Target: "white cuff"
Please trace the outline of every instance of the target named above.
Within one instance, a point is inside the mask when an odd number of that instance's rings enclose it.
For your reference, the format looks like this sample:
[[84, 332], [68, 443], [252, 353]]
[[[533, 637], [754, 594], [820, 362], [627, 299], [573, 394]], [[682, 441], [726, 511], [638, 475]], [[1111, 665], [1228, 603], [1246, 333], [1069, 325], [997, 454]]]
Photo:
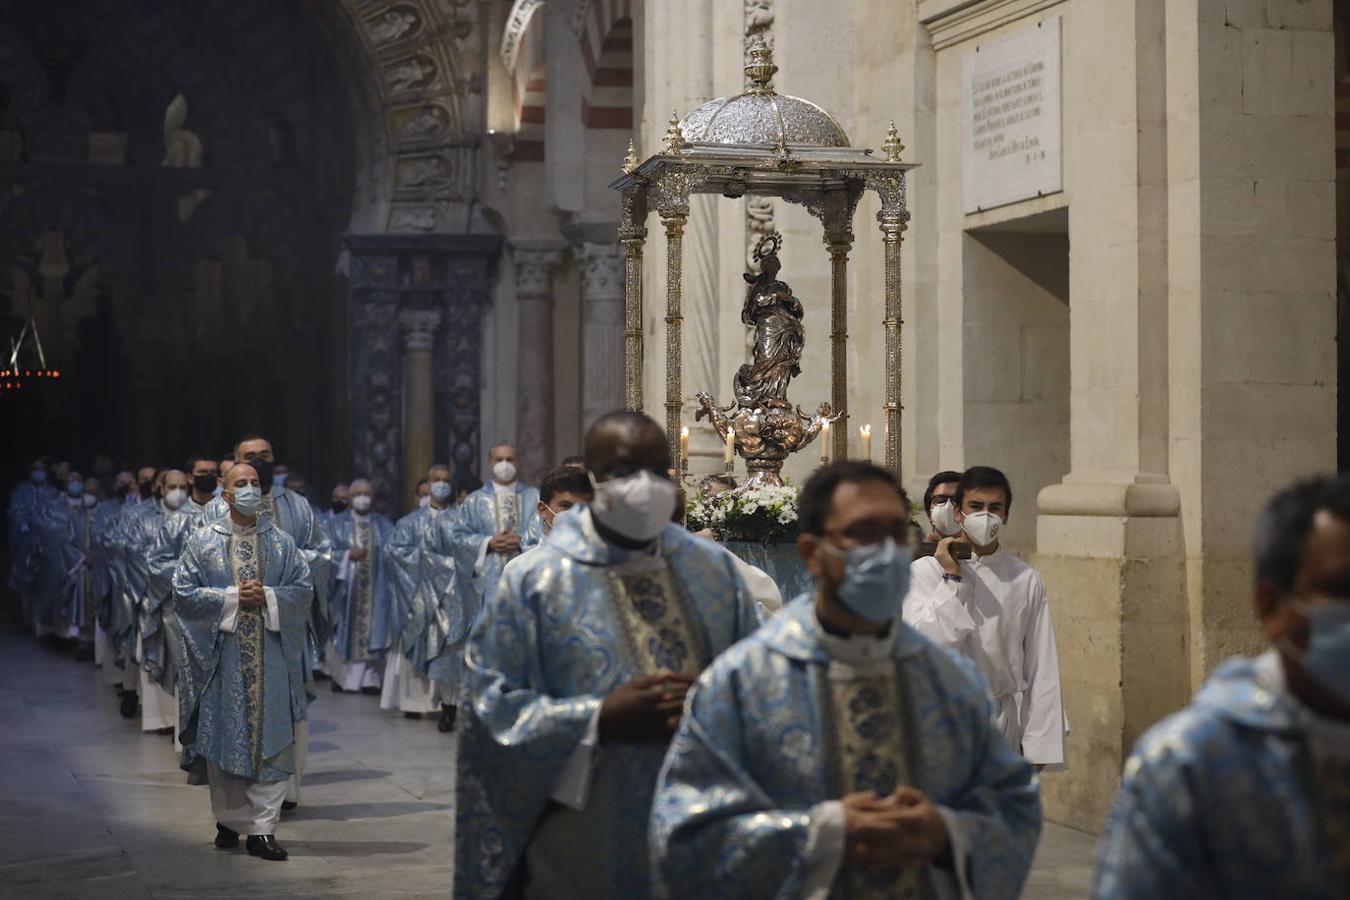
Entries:
[[239, 608], [239, 593], [237, 585], [225, 589], [225, 600], [223, 614], [219, 627], [220, 632], [232, 633], [236, 630]]
[[[966, 837], [963, 832], [959, 818], [956, 812], [944, 806], [937, 806], [936, 808], [946, 827], [953, 865], [953, 869], [960, 897], [964, 900], [973, 900], [974, 895], [971, 889], [968, 872], [968, 863], [970, 848]], [[932, 867], [936, 875], [942, 871]]]
[[350, 558], [350, 549], [344, 553], [335, 578], [338, 581], [343, 581], [347, 579], [349, 571], [352, 565]]
[[265, 628], [274, 632], [280, 632], [279, 610], [275, 593], [273, 587], [264, 587], [265, 602], [264, 617]]
[[811, 808], [806, 853], [805, 870], [800, 893], [802, 900], [826, 900], [843, 861], [845, 830], [845, 815], [842, 801], [834, 800], [816, 804]]
[[601, 706], [597, 707], [590, 719], [584, 736], [567, 761], [551, 793], [551, 799], [574, 810], [580, 811], [586, 808], [592, 781], [594, 766], [597, 758], [598, 728]]
[[474, 575], [482, 575], [485, 570], [489, 547], [492, 536], [483, 539], [474, 565]]

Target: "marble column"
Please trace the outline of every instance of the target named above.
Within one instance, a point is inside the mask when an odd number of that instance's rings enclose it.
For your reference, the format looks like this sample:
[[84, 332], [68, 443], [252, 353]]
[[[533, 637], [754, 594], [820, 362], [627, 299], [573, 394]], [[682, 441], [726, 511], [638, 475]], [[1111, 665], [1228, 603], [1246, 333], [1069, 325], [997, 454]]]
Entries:
[[399, 323], [403, 340], [403, 375], [404, 379], [402, 497], [412, 496], [419, 480], [424, 477], [432, 463], [434, 440], [433, 371], [435, 336], [441, 322], [441, 312], [436, 309], [404, 309], [399, 314]]
[[562, 259], [561, 247], [553, 243], [529, 244], [512, 243], [517, 303], [519, 310], [519, 381], [517, 447], [519, 467], [524, 478], [535, 482], [554, 466], [553, 383], [553, 337], [551, 283], [552, 272]]
[[582, 375], [583, 430], [601, 416], [624, 406], [624, 259], [621, 247], [616, 243], [587, 243], [583, 244], [579, 255], [581, 262], [583, 320], [582, 325], [583, 366]]

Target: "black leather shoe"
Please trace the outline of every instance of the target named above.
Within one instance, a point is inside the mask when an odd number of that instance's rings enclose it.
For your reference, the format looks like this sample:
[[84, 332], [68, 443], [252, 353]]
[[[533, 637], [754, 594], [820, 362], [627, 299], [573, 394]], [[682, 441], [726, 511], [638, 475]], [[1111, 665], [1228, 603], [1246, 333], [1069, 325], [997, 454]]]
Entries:
[[405, 712], [404, 714], [406, 719], [415, 720], [419, 720], [423, 718], [422, 713], [418, 712]]
[[282, 846], [277, 843], [273, 835], [249, 835], [246, 842], [247, 851], [249, 855], [256, 856], [272, 861], [282, 861], [288, 859], [288, 853]]
[[236, 832], [218, 823], [217, 826], [217, 835], [214, 843], [216, 848], [221, 849], [232, 849], [237, 847], [239, 842], [239, 834]]
[[330, 683], [330, 688], [333, 693], [344, 693], [345, 691], [338, 682], [335, 680]]
[[437, 725], [438, 731], [442, 733], [451, 733], [454, 729], [457, 712], [457, 707], [453, 705], [442, 704], [442, 710]]
[[285, 800], [282, 804], [282, 810], [289, 811], [296, 809], [298, 806], [298, 801], [293, 801]]
[[155, 730], [155, 734], [162, 736], [171, 736], [174, 730], [172, 726], [166, 726]]
[[138, 708], [138, 699], [136, 694], [131, 691], [124, 691], [121, 697], [119, 710], [122, 718], [131, 718], [136, 715]]
[[362, 694], [379, 696], [382, 692], [381, 687], [369, 686], [365, 686], [360, 689]]

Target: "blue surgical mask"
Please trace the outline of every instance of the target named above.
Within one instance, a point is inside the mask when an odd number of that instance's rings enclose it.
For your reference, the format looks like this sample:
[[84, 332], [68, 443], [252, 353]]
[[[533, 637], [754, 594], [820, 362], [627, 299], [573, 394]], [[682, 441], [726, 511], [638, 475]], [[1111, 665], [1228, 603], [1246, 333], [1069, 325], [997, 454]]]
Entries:
[[82, 482], [72, 481], [67, 484], [67, 492], [70, 497], [79, 497], [83, 495], [84, 491], [84, 486]]
[[431, 496], [441, 503], [445, 501], [452, 495], [452, 486], [449, 482], [443, 481], [432, 481], [430, 485]]
[[1309, 622], [1309, 644], [1307, 650], [1298, 655], [1296, 649], [1292, 654], [1305, 672], [1322, 686], [1333, 693], [1343, 702], [1350, 703], [1350, 601], [1338, 600], [1312, 605], [1293, 600], [1294, 608]]
[[233, 490], [234, 499], [231, 505], [241, 515], [247, 517], [257, 515], [262, 505], [262, 495], [260, 487], [250, 485], [238, 488]]
[[836, 596], [845, 607], [858, 616], [872, 622], [885, 622], [898, 616], [909, 588], [912, 547], [899, 545], [893, 538], [887, 538], [881, 543], [856, 547], [844, 552], [826, 541], [820, 544], [832, 554], [843, 558], [845, 567], [844, 580], [836, 589]]
[[47, 476], [45, 471], [41, 469], [33, 469], [30, 474], [31, 481], [36, 484], [43, 484], [46, 480]]
[[287, 481], [288, 473], [277, 473], [272, 476], [271, 482], [274, 488], [284, 488]]
[[214, 497], [218, 497], [222, 494], [223, 488], [219, 485], [217, 485], [212, 492]]

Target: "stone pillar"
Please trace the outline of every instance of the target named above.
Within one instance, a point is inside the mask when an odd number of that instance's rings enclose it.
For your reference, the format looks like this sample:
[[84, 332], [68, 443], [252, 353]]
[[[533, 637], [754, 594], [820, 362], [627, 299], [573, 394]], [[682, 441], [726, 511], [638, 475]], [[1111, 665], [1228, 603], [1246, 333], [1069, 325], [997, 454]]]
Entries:
[[583, 432], [600, 416], [624, 406], [624, 254], [618, 243], [587, 243], [583, 244], [579, 255], [582, 265], [582, 344], [584, 360], [582, 378]]
[[399, 312], [399, 323], [403, 340], [403, 457], [402, 476], [404, 497], [411, 497], [418, 481], [425, 476], [433, 461], [434, 437], [433, 370], [435, 335], [441, 321], [441, 312], [435, 309], [405, 309]]
[[519, 467], [524, 478], [536, 481], [556, 464], [553, 447], [553, 343], [551, 277], [553, 270], [562, 260], [561, 246], [552, 243], [538, 244], [520, 242], [512, 244], [517, 302], [519, 309], [519, 379], [517, 447]]

